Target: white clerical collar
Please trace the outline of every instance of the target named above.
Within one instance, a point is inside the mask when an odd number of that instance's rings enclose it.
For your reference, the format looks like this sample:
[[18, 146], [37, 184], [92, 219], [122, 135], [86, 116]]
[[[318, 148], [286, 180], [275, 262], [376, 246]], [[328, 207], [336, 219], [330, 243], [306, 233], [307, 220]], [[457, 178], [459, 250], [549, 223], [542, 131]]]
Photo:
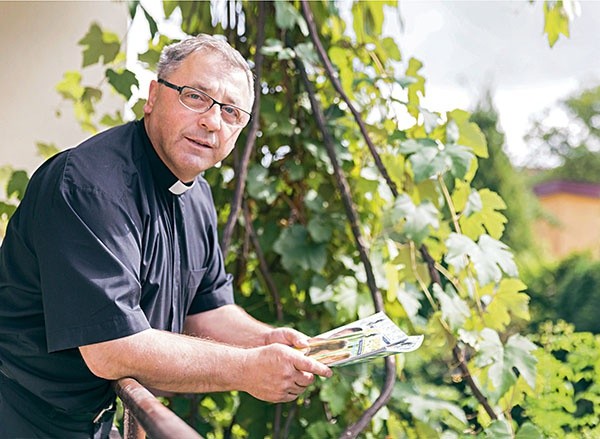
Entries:
[[169, 191], [175, 195], [180, 195], [184, 193], [193, 187], [195, 183], [195, 179], [191, 184], [187, 185], [185, 184], [179, 180], [177, 180], [169, 189]]

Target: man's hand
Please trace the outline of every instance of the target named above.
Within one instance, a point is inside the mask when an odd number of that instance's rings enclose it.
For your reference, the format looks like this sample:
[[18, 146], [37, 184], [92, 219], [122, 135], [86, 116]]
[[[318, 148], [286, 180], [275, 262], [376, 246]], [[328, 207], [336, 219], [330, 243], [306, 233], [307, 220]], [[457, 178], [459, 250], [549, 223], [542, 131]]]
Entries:
[[[291, 347], [282, 344], [277, 341], [264, 347], [247, 350], [246, 362], [243, 368], [248, 374], [243, 390], [259, 399], [271, 402], [288, 402], [297, 398], [314, 380], [314, 375], [330, 377], [333, 372], [327, 366], [305, 356], [299, 351]], [[290, 331], [276, 331], [275, 334], [287, 334], [291, 336]]]
[[305, 348], [309, 346], [308, 337], [304, 334], [294, 329], [286, 327], [280, 328], [273, 328], [270, 332], [266, 334], [265, 339], [265, 345], [273, 344], [274, 343], [278, 343], [298, 348]]

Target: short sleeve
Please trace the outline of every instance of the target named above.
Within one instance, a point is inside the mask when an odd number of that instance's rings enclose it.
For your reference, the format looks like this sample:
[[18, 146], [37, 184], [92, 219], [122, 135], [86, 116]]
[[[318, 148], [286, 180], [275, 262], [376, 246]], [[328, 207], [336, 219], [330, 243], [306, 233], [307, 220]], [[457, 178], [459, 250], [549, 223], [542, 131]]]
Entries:
[[37, 221], [37, 247], [45, 320], [47, 343], [49, 352], [61, 350], [123, 337], [150, 328], [149, 324], [140, 306], [141, 287], [139, 282], [140, 250], [139, 227], [130, 205], [117, 194], [109, 194], [90, 186], [78, 187], [67, 176], [59, 180], [55, 190], [47, 192], [44, 200], [38, 204]]

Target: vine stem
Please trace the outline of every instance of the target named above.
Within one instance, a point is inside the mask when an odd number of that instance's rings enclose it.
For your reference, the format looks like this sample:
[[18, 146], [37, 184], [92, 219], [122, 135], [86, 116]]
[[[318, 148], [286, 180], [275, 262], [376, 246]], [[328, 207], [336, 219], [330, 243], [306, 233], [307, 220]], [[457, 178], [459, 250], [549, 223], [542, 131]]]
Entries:
[[258, 237], [252, 223], [252, 218], [246, 201], [241, 204], [244, 217], [245, 226], [259, 263], [259, 270], [262, 275], [266, 285], [267, 289], [271, 295], [275, 306], [277, 321], [283, 321], [283, 307], [277, 287], [272, 277], [265, 257], [259, 242]]
[[[466, 362], [462, 351], [456, 342], [452, 348], [453, 357], [457, 363], [463, 377], [466, 381], [473, 394], [477, 400], [482, 406], [491, 419], [496, 420], [498, 418], [495, 412], [473, 378]], [[442, 281], [440, 277], [440, 273], [435, 269], [435, 262], [424, 245], [420, 249], [423, 258], [426, 262], [432, 281], [442, 286]]]
[[359, 226], [358, 214], [351, 195], [350, 186], [345, 175], [342, 170], [338, 161], [332, 136], [327, 127], [325, 117], [319, 103], [316, 98], [316, 93], [313, 86], [308, 77], [303, 62], [296, 57], [295, 62], [308, 94], [314, 118], [321, 133], [323, 142], [334, 171], [334, 175], [351, 228], [357, 247], [361, 261], [364, 265], [367, 279], [367, 286], [369, 287], [376, 311], [383, 311], [383, 300], [376, 284], [375, 278], [372, 266], [367, 253], [367, 246]]
[[[328, 130], [323, 113], [316, 99], [312, 84], [308, 78], [302, 62], [296, 58], [296, 63], [306, 87], [317, 124], [323, 136], [323, 140], [330, 159], [346, 211], [355, 239], [361, 260], [365, 268], [368, 284], [376, 310], [381, 312], [384, 308], [382, 296], [376, 285], [375, 279], [370, 260], [369, 260], [358, 223], [358, 216], [352, 200], [348, 183], [337, 160], [332, 138]], [[306, 0], [301, 0], [301, 6], [302, 12], [308, 27], [310, 37], [317, 50], [329, 77], [337, 91], [348, 105], [374, 158], [377, 167], [393, 193], [394, 197], [398, 196], [396, 185], [390, 177], [369, 136], [366, 127], [357, 111], [344, 92], [321, 42], [310, 6]], [[375, 415], [391, 398], [396, 378], [396, 365], [394, 356], [389, 356], [385, 358], [386, 371], [384, 384], [379, 396], [357, 421], [346, 429], [340, 437], [345, 438], [355, 438], [371, 421]]]
[[261, 100], [261, 82], [264, 56], [261, 49], [265, 42], [266, 14], [266, 6], [265, 2], [258, 2], [257, 36], [255, 58], [255, 76], [254, 99], [252, 111], [253, 117], [244, 147], [242, 156], [236, 169], [237, 175], [233, 198], [231, 204], [231, 210], [223, 230], [223, 236], [221, 242], [221, 249], [225, 260], [230, 246], [234, 228], [240, 212], [248, 171], [248, 166], [255, 144], [260, 123], [259, 117]]
[[366, 127], [357, 109], [344, 91], [337, 75], [320, 39], [308, 0], [301, 0], [301, 7], [303, 15], [307, 23], [310, 37], [324, 66], [326, 72], [333, 86], [336, 91], [347, 105], [359, 127], [362, 135], [374, 160], [375, 164], [395, 198], [399, 195], [396, 184], [391, 178], [376, 149], [370, 137]]
[[[362, 118], [344, 91], [319, 38], [313, 15], [307, 0], [301, 0], [301, 8], [309, 29], [310, 36], [323, 63], [328, 76], [334, 87], [347, 105], [354, 117], [373, 157], [376, 165], [395, 198], [399, 195], [395, 182], [391, 179], [372, 142]], [[355, 424], [351, 426], [343, 433], [342, 438], [352, 438], [357, 436], [368, 424], [379, 409], [385, 405], [391, 396], [395, 379], [395, 366], [391, 370], [388, 360], [394, 357], [386, 357], [386, 382], [380, 396]], [[492, 420], [497, 418], [497, 416], [485, 397], [481, 392], [472, 377], [460, 349], [455, 345], [452, 350], [453, 354], [468, 385], [476, 398], [482, 405]], [[433, 279], [437, 279], [437, 283], [441, 286], [441, 280], [435, 268], [435, 264], [428, 252], [426, 246], [422, 244], [420, 251], [426, 261]], [[460, 229], [455, 211], [453, 215], [454, 224]], [[449, 193], [445, 187], [447, 199], [453, 207]]]

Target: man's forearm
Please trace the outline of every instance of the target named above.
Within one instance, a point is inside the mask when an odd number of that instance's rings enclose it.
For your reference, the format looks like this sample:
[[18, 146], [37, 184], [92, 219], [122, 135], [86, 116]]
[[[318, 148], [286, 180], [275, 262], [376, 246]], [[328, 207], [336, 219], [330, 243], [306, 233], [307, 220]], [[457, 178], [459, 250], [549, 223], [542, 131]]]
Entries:
[[313, 382], [315, 374], [328, 377], [332, 374], [329, 368], [285, 344], [293, 345], [299, 332], [288, 329], [272, 329], [272, 341], [265, 346], [253, 348], [235, 347], [195, 337], [149, 329], [127, 337], [80, 347], [83, 358], [92, 373], [104, 379], [115, 380], [125, 377], [133, 377], [146, 386], [159, 391], [196, 393], [237, 390], [244, 391], [260, 399], [273, 402], [285, 402], [293, 400]]
[[93, 373], [105, 379], [114, 380], [129, 376], [135, 378], [143, 384], [154, 389], [173, 392], [202, 392], [225, 391], [242, 388], [238, 377], [243, 377], [246, 358], [248, 352], [243, 349], [188, 336], [150, 329], [127, 337], [87, 346], [82, 346], [80, 350], [88, 366]]
[[190, 335], [205, 338], [232, 345], [246, 347], [251, 347], [262, 346], [269, 343], [268, 337], [274, 328], [255, 319], [247, 313], [241, 308], [236, 305], [227, 305], [216, 309], [199, 314], [188, 316], [185, 321], [184, 332]]

